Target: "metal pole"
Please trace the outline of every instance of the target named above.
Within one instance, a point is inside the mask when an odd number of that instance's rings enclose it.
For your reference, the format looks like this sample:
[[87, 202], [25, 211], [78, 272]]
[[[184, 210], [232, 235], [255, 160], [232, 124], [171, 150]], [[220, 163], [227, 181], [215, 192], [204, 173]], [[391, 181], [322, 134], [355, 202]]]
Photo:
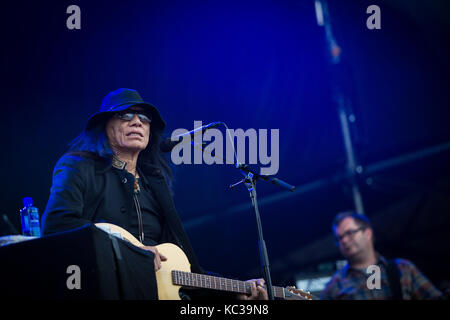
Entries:
[[[364, 215], [364, 209], [362, 197], [359, 188], [356, 176], [357, 174], [362, 172], [362, 167], [357, 164], [355, 153], [353, 149], [352, 139], [348, 119], [349, 116], [347, 110], [349, 109], [346, 103], [345, 95], [339, 85], [335, 84], [334, 91], [334, 97], [338, 106], [338, 111], [346, 154], [347, 164], [347, 168], [350, 178], [350, 182], [355, 210]], [[340, 54], [341, 56], [341, 49], [338, 45], [332, 31], [331, 20], [329, 14], [327, 2], [324, 0], [315, 0], [315, 6], [317, 22], [319, 26], [323, 26], [325, 30], [325, 35], [329, 50], [331, 64], [334, 65], [341, 63]], [[350, 116], [354, 118], [354, 114]]]
[[346, 110], [343, 99], [341, 97], [339, 104], [339, 115], [343, 137], [346, 154], [347, 162], [347, 170], [349, 174], [352, 193], [354, 204], [356, 211], [364, 215], [364, 209], [363, 202], [356, 176], [360, 173], [362, 173], [362, 166], [358, 165], [356, 159], [355, 154], [353, 148], [352, 140], [348, 120], [349, 116], [347, 115]]

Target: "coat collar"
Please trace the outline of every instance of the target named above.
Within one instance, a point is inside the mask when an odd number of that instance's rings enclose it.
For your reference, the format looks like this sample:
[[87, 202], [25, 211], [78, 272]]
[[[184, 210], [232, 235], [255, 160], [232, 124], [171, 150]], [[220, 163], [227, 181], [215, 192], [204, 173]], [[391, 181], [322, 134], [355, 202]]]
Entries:
[[[96, 162], [96, 172], [101, 175], [112, 168], [116, 168], [122, 170], [126, 168], [126, 162], [121, 160], [114, 155], [111, 159], [103, 158]], [[147, 175], [162, 176], [161, 170], [159, 167], [152, 164], [148, 161], [144, 160], [140, 158], [138, 160], [138, 168], [143, 171], [144, 174]]]
[[115, 168], [123, 170], [124, 169], [125, 169], [127, 163], [124, 161], [120, 160], [117, 156], [113, 155], [111, 162], [111, 166]]

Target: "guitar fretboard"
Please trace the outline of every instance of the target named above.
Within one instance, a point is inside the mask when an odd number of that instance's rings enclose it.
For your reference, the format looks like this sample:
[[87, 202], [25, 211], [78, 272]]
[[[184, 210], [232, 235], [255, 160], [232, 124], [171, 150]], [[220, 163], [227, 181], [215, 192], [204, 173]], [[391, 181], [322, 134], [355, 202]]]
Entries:
[[[172, 279], [174, 284], [183, 286], [212, 289], [217, 290], [239, 293], [250, 294], [251, 292], [251, 283], [242, 281], [223, 278], [207, 275], [187, 272], [174, 270], [172, 272]], [[284, 298], [284, 288], [275, 286], [273, 286], [274, 297], [279, 298]]]

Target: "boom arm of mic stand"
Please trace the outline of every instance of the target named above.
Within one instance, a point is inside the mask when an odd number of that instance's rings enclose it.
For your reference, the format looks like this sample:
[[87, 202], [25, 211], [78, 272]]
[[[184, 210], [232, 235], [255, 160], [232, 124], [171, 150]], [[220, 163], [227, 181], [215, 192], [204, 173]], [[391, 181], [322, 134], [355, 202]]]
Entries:
[[280, 179], [265, 175], [261, 175], [257, 173], [247, 165], [243, 164], [239, 164], [238, 166], [237, 164], [237, 169], [241, 170], [241, 171], [245, 176], [247, 172], [248, 173], [252, 173], [256, 180], [258, 179], [262, 180], [267, 181], [284, 189], [292, 192], [295, 190], [295, 186], [289, 184], [281, 180]]

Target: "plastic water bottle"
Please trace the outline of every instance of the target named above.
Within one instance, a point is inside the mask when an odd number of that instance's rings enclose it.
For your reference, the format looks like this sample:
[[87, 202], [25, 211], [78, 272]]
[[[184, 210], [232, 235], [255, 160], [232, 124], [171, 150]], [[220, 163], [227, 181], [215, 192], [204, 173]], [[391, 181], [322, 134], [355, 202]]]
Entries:
[[40, 237], [40, 228], [39, 213], [38, 208], [33, 206], [33, 199], [30, 197], [24, 197], [23, 202], [24, 208], [20, 212], [21, 218], [22, 234], [25, 236], [29, 236]]

